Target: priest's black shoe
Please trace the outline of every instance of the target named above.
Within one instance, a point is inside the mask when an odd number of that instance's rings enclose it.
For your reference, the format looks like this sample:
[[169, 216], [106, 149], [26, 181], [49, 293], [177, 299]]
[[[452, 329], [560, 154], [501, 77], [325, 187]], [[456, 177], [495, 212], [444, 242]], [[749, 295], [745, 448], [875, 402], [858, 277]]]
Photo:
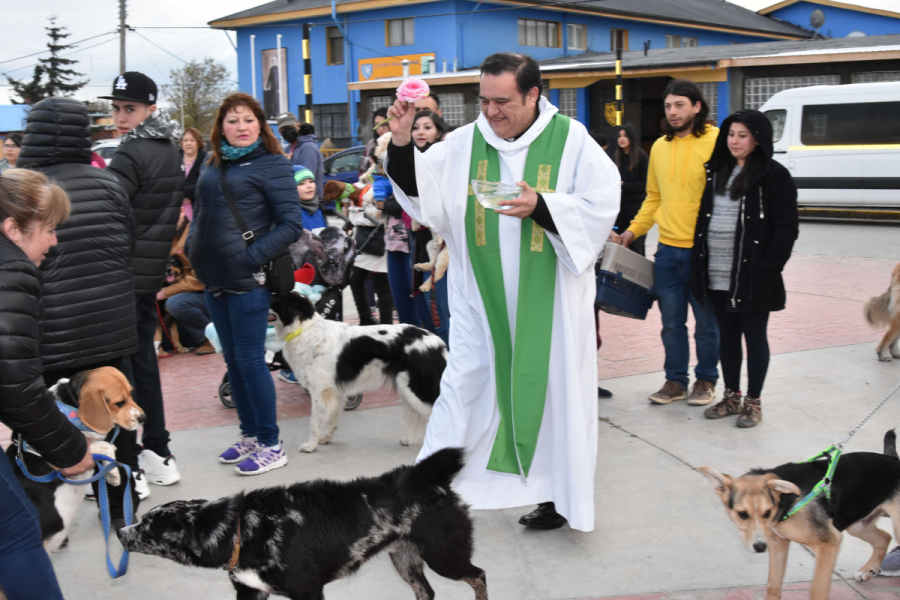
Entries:
[[561, 527], [567, 523], [566, 518], [556, 512], [554, 502], [546, 502], [538, 505], [537, 509], [530, 513], [520, 518], [519, 523], [527, 527], [535, 529], [548, 530], [556, 529]]

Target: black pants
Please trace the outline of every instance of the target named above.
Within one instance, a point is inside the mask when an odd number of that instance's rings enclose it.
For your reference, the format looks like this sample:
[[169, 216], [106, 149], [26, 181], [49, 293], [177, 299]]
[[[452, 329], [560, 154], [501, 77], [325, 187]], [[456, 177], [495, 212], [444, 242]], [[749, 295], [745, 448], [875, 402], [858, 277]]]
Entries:
[[754, 312], [746, 313], [730, 312], [726, 310], [729, 300], [728, 291], [710, 291], [710, 298], [713, 303], [720, 334], [719, 352], [725, 386], [733, 391], [740, 391], [740, 379], [743, 356], [742, 339], [746, 340], [747, 354], [748, 385], [746, 396], [759, 399], [769, 366], [770, 352], [767, 337], [767, 325], [770, 312]]
[[134, 442], [133, 451], [136, 457], [144, 447], [162, 457], [170, 456], [168, 444], [170, 440], [165, 424], [164, 408], [157, 356], [154, 345], [154, 335], [159, 322], [155, 294], [136, 294], [136, 319], [138, 346], [137, 352], [130, 357], [129, 363], [123, 371], [132, 383], [134, 400], [146, 414], [146, 420], [143, 426], [142, 442], [143, 446]]
[[379, 315], [381, 324], [393, 324], [393, 302], [387, 274], [369, 271], [358, 267], [352, 267], [349, 283], [359, 316], [361, 325], [372, 325], [377, 324], [372, 315], [366, 291], [366, 282], [370, 275], [377, 298]]
[[[135, 387], [130, 375], [130, 356], [122, 357], [80, 367], [45, 371], [43, 377], [48, 388], [63, 378], [70, 378], [82, 371], [91, 370], [106, 366], [117, 368], [125, 374], [131, 384]], [[137, 459], [132, 449], [136, 442], [136, 432], [120, 430], [113, 444], [116, 448], [116, 460], [121, 463], [126, 464], [132, 469], [132, 473], [136, 473], [138, 469]], [[119, 472], [123, 483], [119, 486], [107, 486], [111, 518], [123, 518], [123, 508], [125, 485], [125, 475], [124, 470], [120, 468]], [[137, 512], [140, 500], [135, 490], [135, 484], [132, 474], [131, 485], [133, 511]], [[97, 483], [93, 483], [92, 487], [95, 495], [97, 494]], [[112, 440], [113, 433], [106, 437], [107, 442]]]

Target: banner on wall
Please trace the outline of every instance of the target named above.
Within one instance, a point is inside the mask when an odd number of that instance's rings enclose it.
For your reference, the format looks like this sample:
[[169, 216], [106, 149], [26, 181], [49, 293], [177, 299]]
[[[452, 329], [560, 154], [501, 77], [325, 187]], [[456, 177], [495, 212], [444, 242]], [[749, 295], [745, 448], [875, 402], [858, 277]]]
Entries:
[[281, 58], [282, 72], [279, 72], [278, 63], [278, 48], [262, 50], [263, 100], [263, 109], [267, 119], [276, 119], [279, 114], [288, 110], [287, 81], [287, 48], [281, 47]]
[[359, 81], [365, 81], [384, 78], [399, 77], [403, 76], [402, 65], [402, 60], [406, 59], [410, 61], [409, 71], [410, 75], [416, 75], [421, 74], [421, 59], [424, 57], [430, 57], [433, 61], [435, 58], [435, 52], [430, 53], [406, 55], [402, 56], [381, 57], [369, 59], [362, 59], [358, 61]]

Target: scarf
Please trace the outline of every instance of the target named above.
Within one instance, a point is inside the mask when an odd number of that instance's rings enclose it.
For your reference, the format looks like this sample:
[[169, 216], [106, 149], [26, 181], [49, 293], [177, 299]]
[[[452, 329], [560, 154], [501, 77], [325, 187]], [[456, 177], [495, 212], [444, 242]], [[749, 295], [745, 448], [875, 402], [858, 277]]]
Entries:
[[175, 121], [169, 120], [167, 113], [164, 109], [158, 109], [149, 116], [135, 128], [121, 136], [121, 144], [133, 139], [165, 139], [180, 140], [181, 136], [181, 129], [179, 124]]
[[254, 143], [246, 147], [237, 148], [230, 145], [226, 140], [222, 140], [220, 152], [225, 160], [233, 161], [238, 160], [245, 156], [257, 148], [261, 143], [261, 138], [258, 138]]
[[[298, 165], [293, 167], [295, 172], [294, 177], [295, 181], [298, 185], [306, 179], [315, 179], [311, 171], [305, 167]], [[311, 215], [315, 214], [320, 208], [317, 197], [313, 197], [312, 199], [306, 200], [300, 198], [300, 203], [303, 210]]]

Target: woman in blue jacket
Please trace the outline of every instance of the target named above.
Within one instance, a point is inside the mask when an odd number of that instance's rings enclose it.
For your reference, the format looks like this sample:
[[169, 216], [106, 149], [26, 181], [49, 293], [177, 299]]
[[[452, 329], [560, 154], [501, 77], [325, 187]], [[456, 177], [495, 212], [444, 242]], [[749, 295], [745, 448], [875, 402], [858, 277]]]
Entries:
[[[235, 465], [238, 474], [254, 475], [287, 465], [287, 457], [280, 442], [276, 416], [276, 397], [274, 384], [264, 358], [270, 299], [262, 266], [285, 252], [288, 246], [301, 236], [303, 220], [292, 168], [267, 123], [260, 105], [249, 95], [237, 93], [228, 97], [219, 108], [211, 137], [211, 156], [198, 181], [198, 200], [187, 246], [196, 275], [205, 284], [208, 309], [220, 339], [241, 427], [242, 438], [220, 455], [219, 461]], [[252, 243], [246, 242], [225, 198], [222, 179], [228, 188], [243, 218], [254, 234]]]

